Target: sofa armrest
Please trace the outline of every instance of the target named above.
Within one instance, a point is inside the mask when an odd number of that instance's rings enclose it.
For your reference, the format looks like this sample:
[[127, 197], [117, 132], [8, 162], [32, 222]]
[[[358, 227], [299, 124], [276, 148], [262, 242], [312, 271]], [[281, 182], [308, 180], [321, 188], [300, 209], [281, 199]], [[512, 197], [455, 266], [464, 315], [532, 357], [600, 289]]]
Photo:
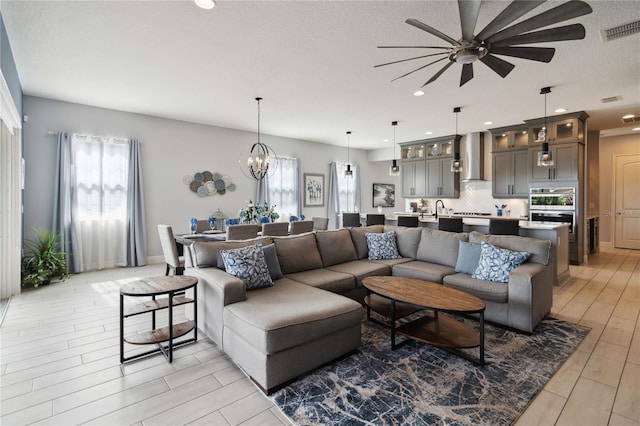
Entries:
[[523, 264], [511, 271], [508, 284], [509, 325], [524, 331], [533, 332], [533, 329], [544, 316], [549, 313], [552, 305], [553, 293], [553, 272], [551, 266], [530, 262]]

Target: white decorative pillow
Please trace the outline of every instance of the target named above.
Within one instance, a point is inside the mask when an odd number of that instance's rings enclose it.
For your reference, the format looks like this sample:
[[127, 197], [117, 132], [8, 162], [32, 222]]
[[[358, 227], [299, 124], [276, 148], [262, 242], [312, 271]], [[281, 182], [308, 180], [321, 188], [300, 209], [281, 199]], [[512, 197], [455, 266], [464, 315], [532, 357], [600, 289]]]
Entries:
[[509, 275], [512, 270], [526, 261], [530, 254], [527, 252], [518, 252], [493, 246], [483, 241], [481, 244], [481, 252], [478, 266], [471, 278], [507, 283], [509, 279]]
[[368, 249], [368, 260], [397, 259], [401, 258], [398, 252], [395, 232], [391, 231], [392, 232], [374, 233], [365, 233], [365, 237], [367, 241]]
[[235, 249], [221, 250], [220, 253], [224, 262], [226, 272], [239, 278], [243, 281], [246, 290], [250, 290], [268, 287], [272, 286], [273, 284], [265, 259], [265, 258], [260, 242], [253, 245]]

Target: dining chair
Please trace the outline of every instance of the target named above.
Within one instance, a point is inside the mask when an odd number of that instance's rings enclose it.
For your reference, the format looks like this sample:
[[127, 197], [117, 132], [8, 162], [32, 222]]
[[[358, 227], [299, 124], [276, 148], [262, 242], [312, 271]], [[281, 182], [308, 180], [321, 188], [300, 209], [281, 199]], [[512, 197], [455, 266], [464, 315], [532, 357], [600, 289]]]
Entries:
[[312, 221], [314, 222], [314, 226], [313, 229], [317, 231], [318, 230], [327, 230], [328, 228], [328, 224], [329, 218], [327, 217], [312, 217]]
[[383, 214], [367, 214], [366, 217], [366, 226], [382, 224], [383, 226], [385, 223], [385, 215]]
[[196, 233], [201, 233], [207, 230], [210, 230], [210, 226], [208, 220], [197, 220], [196, 229]]
[[291, 235], [294, 235], [313, 231], [314, 222], [311, 220], [304, 220], [300, 221], [297, 221], [291, 222], [291, 229], [290, 231]]
[[412, 227], [418, 227], [419, 225], [419, 220], [418, 216], [398, 216], [397, 219], [397, 226]]
[[243, 240], [247, 239], [256, 238], [260, 229], [260, 227], [256, 224], [242, 224], [238, 225], [229, 225], [227, 228], [227, 240]]
[[165, 275], [169, 275], [170, 270], [174, 270], [174, 275], [183, 275], [185, 264], [183, 256], [179, 256], [177, 247], [171, 225], [158, 224], [158, 230], [161, 244], [166, 264], [166, 268]]
[[274, 222], [272, 223], [264, 223], [262, 226], [262, 236], [285, 236], [289, 234], [289, 223], [285, 222]]
[[489, 221], [489, 234], [498, 235], [519, 235], [519, 219], [503, 219], [491, 218]]
[[360, 227], [361, 225], [360, 218], [360, 214], [358, 213], [342, 213], [342, 227]]
[[463, 232], [463, 218], [459, 217], [454, 218], [440, 217], [438, 220], [438, 229], [442, 231], [456, 232], [459, 233]]

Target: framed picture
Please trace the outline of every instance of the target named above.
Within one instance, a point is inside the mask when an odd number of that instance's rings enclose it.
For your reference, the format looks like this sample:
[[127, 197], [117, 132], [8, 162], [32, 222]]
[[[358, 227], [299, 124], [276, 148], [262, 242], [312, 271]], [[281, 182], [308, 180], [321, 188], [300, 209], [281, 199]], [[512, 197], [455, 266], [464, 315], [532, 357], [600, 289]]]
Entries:
[[304, 207], [320, 207], [324, 206], [324, 174], [316, 174], [304, 173], [303, 177], [304, 193]]
[[373, 183], [373, 207], [395, 207], [395, 184], [391, 184]]

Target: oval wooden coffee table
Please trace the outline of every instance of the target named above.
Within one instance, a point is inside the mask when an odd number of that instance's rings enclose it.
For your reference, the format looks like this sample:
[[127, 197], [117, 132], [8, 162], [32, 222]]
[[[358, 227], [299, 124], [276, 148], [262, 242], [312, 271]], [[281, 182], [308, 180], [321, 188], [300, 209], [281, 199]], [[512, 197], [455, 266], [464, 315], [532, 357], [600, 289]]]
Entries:
[[[396, 345], [396, 332], [409, 338], [442, 348], [484, 366], [484, 319], [485, 303], [477, 297], [459, 290], [446, 287], [441, 284], [428, 281], [401, 277], [384, 276], [366, 277], [362, 283], [368, 291], [389, 299], [390, 303], [389, 309], [381, 312], [379, 304], [370, 307], [381, 314], [391, 318], [391, 345], [393, 350], [403, 343]], [[401, 302], [429, 310], [433, 312], [396, 328], [396, 302]], [[439, 315], [439, 312], [466, 314], [475, 313], [479, 314], [479, 333], [470, 326], [447, 315]], [[479, 347], [479, 355], [478, 360], [457, 349]], [[364, 302], [369, 303], [369, 296]]]

